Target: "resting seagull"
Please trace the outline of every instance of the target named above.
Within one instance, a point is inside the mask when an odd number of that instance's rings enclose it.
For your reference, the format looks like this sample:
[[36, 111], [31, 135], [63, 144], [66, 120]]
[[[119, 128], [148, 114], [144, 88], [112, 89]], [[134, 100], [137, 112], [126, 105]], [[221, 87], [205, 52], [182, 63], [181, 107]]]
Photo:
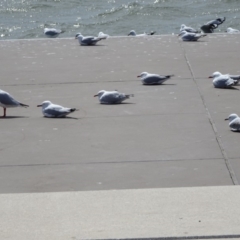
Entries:
[[3, 107], [4, 112], [3, 117], [6, 117], [6, 108], [21, 107], [29, 107], [28, 105], [21, 103], [14, 99], [8, 92], [1, 90], [0, 91], [0, 106]]
[[198, 41], [198, 39], [203, 37], [207, 36], [206, 34], [198, 33], [191, 33], [189, 32], [183, 31], [177, 36], [180, 36], [183, 41]]
[[45, 117], [54, 118], [62, 118], [75, 111], [76, 111], [76, 108], [68, 108], [58, 105], [51, 103], [53, 102], [47, 101], [45, 101], [41, 103], [43, 104], [37, 105], [37, 107], [42, 107], [42, 112]]
[[109, 91], [101, 90], [95, 95], [94, 96], [94, 97], [98, 97], [101, 104], [119, 104], [123, 102], [124, 100], [129, 99], [129, 98], [135, 96], [132, 94], [127, 94], [129, 95], [122, 93], [117, 92], [119, 91]]
[[232, 114], [230, 114], [228, 118], [227, 118], [224, 120], [229, 120], [229, 126], [231, 130], [235, 132], [240, 131], [240, 119], [238, 115], [234, 113]]
[[143, 84], [144, 85], [155, 85], [164, 83], [165, 81], [169, 79], [173, 76], [175, 75], [164, 75], [152, 74], [147, 72], [143, 72], [138, 76], [136, 77], [140, 77]]
[[182, 24], [180, 28], [180, 32], [185, 31], [191, 33], [199, 33], [200, 31], [194, 29], [194, 28], [186, 26], [185, 24]]
[[238, 29], [234, 29], [230, 27], [226, 29], [228, 30], [226, 32], [230, 34], [239, 34], [240, 32]]
[[77, 33], [75, 37], [75, 39], [78, 39], [80, 45], [85, 46], [92, 46], [97, 44], [97, 42], [99, 42], [101, 40], [106, 39], [105, 35], [104, 37], [100, 37], [86, 36], [84, 37], [81, 33]]
[[63, 31], [58, 29], [52, 28], [44, 28], [44, 34], [49, 37], [56, 37], [61, 33], [63, 33]]
[[239, 81], [237, 80], [232, 79], [228, 74], [226, 74], [224, 75], [219, 72], [215, 72], [210, 76], [209, 77], [209, 78], [213, 78], [213, 83], [214, 87], [219, 88], [229, 88], [234, 85]]
[[150, 33], [145, 33], [145, 32], [142, 34], [136, 34], [136, 31], [135, 30], [131, 30], [128, 35], [129, 36], [137, 36], [138, 37], [143, 36], [154, 35], [155, 33], [155, 31], [151, 31]]

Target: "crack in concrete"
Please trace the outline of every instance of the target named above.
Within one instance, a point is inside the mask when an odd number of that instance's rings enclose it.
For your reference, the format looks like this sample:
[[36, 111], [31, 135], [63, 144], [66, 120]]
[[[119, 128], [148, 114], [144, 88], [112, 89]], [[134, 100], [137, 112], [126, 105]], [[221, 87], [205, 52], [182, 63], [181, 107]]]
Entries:
[[180, 41], [180, 46], [183, 52], [184, 56], [185, 59], [193, 80], [196, 85], [198, 91], [202, 101], [208, 117], [208, 119], [213, 130], [219, 147], [221, 151], [223, 157], [225, 161], [226, 166], [228, 170], [229, 174], [234, 185], [239, 185], [239, 183], [234, 172], [231, 164], [228, 157], [223, 144], [217, 130], [216, 126], [212, 117], [209, 111], [205, 100], [203, 94], [200, 89], [198, 85], [192, 68], [189, 60], [188, 59], [187, 54], [181, 42]]

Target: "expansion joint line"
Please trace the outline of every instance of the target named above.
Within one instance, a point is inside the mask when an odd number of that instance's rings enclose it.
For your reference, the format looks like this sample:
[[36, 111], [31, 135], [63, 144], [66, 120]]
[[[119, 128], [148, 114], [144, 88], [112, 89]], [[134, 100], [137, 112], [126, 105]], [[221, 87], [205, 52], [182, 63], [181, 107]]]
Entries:
[[225, 164], [227, 168], [230, 175], [232, 181], [234, 185], [239, 185], [238, 181], [234, 172], [231, 164], [227, 155], [226, 151], [224, 150], [224, 146], [220, 137], [217, 130], [216, 126], [212, 117], [208, 109], [203, 95], [198, 85], [192, 69], [191, 65], [189, 61], [185, 50], [181, 43], [180, 43], [184, 56], [193, 80], [196, 86], [200, 96], [205, 109], [210, 123], [214, 132], [218, 145], [220, 149], [225, 162]]

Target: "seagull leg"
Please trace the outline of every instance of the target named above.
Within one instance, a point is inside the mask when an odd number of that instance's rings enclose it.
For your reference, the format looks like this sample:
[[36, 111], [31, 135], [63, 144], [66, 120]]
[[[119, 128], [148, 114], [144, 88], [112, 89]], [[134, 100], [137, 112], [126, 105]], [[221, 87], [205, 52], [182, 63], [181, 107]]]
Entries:
[[6, 117], [6, 108], [2, 108], [4, 109], [4, 113], [3, 117]]

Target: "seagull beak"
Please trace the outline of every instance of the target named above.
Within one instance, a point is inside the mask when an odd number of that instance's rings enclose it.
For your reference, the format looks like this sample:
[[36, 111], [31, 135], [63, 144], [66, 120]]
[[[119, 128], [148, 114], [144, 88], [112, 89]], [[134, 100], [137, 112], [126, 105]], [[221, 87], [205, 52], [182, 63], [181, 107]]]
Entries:
[[210, 78], [214, 78], [211, 76], [207, 77]]
[[229, 118], [225, 118], [227, 119], [223, 119], [225, 120], [229, 120]]
[[137, 77], [141, 77], [139, 74]]
[[96, 97], [99, 95], [97, 94], [95, 95], [93, 96]]
[[42, 107], [42, 104], [38, 105], [36, 106], [38, 107]]

